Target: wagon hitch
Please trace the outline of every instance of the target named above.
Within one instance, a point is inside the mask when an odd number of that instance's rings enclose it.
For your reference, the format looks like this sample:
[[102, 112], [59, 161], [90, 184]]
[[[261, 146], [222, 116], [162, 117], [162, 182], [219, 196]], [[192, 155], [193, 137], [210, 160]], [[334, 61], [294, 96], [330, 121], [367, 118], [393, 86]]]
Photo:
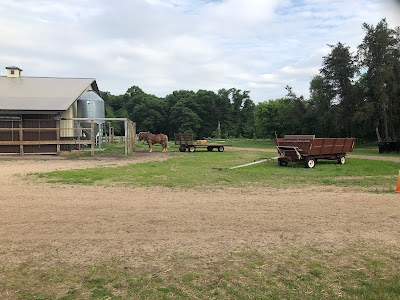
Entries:
[[260, 158], [260, 159], [253, 162], [241, 165], [231, 167], [227, 168], [213, 168], [211, 169], [220, 170], [230, 170], [244, 167], [260, 163], [267, 161], [273, 160], [279, 158], [279, 156], [275, 157], [269, 158]]

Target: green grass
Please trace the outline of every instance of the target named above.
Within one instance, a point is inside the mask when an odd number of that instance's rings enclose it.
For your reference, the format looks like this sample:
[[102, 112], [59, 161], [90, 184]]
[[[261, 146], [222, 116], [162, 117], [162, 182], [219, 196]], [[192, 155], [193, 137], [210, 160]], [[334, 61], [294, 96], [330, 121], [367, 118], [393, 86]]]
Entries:
[[242, 168], [227, 170], [226, 168], [252, 162], [261, 158], [271, 157], [277, 154], [258, 151], [236, 151], [232, 149], [223, 153], [202, 151], [191, 153], [186, 153], [182, 156], [177, 156], [172, 153], [171, 158], [165, 161], [158, 161], [128, 165], [119, 167], [97, 168], [79, 170], [59, 171], [37, 174], [37, 176], [53, 183], [62, 183], [73, 184], [127, 186], [135, 187], [144, 186], [157, 186], [186, 188], [211, 187], [232, 187], [261, 186], [283, 188], [281, 187], [318, 185], [335, 185], [343, 187], [359, 187], [374, 192], [391, 192], [396, 185], [400, 164], [396, 162], [367, 160], [354, 158], [348, 158], [345, 165], [338, 165], [336, 161], [320, 160], [314, 169], [305, 169], [303, 162], [291, 163], [286, 167], [279, 167], [276, 160], [265, 162]]
[[0, 295], [8, 295], [7, 299], [71, 300], [76, 299], [311, 299], [400, 299], [400, 257], [389, 249], [369, 248], [359, 248], [352, 246], [346, 248], [327, 251], [319, 248], [307, 247], [301, 249], [281, 250], [268, 254], [253, 250], [227, 253], [221, 256], [210, 258], [178, 254], [163, 260], [161, 264], [151, 263], [145, 268], [136, 269], [127, 262], [119, 259], [89, 266], [60, 263], [48, 268], [38, 267], [39, 262], [30, 261], [18, 266], [0, 269], [0, 275], [8, 274], [0, 277]]
[[267, 149], [275, 149], [276, 143], [275, 145], [275, 140], [267, 139], [228, 139], [227, 141], [226, 139], [226, 144], [230, 144], [234, 147], [250, 148]]
[[400, 159], [400, 153], [393, 152], [385, 153], [379, 153], [379, 151], [377, 147], [375, 148], [365, 148], [359, 147], [361, 148], [355, 147], [354, 151], [353, 153], [357, 155], [369, 155], [373, 156], [390, 157], [399, 157]]
[[112, 144], [108, 143], [104, 143], [103, 146], [103, 150], [98, 152], [101, 153], [110, 153], [125, 154], [125, 144], [123, 143], [116, 143]]
[[[269, 149], [276, 149], [275, 141], [270, 139], [228, 139], [224, 140], [209, 140], [208, 143], [216, 143], [224, 145], [232, 145], [232, 147], [248, 148], [252, 148], [256, 150]], [[359, 144], [356, 142], [353, 154], [364, 155], [390, 157], [400, 157], [400, 153], [393, 152], [391, 153], [379, 153], [377, 143], [373, 142], [369, 143]], [[95, 147], [95, 155], [105, 155], [110, 154], [121, 155], [125, 155], [125, 147], [124, 143], [117, 143], [113, 144], [103, 143], [103, 149], [99, 150]], [[90, 147], [84, 152], [76, 152], [68, 156], [68, 158], [78, 158], [88, 156], [90, 156]], [[136, 143], [136, 148], [139, 150], [147, 150], [148, 146], [145, 142], [141, 141]], [[171, 139], [168, 144], [169, 150], [178, 150], [178, 145]], [[152, 147], [157, 150], [161, 150], [161, 145], [156, 144]]]

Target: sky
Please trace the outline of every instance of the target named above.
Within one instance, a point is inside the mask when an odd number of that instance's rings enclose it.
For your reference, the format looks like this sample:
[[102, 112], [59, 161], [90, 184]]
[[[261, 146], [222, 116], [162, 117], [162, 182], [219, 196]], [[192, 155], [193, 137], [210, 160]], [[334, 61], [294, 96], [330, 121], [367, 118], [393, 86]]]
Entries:
[[107, 91], [114, 95], [124, 94], [130, 86], [138, 86], [146, 93], [164, 97], [176, 90], [210, 90], [216, 92], [223, 88], [234, 88], [250, 92], [250, 97], [255, 103], [284, 97], [287, 92], [284, 86], [289, 85], [298, 96], [308, 97], [310, 79], [319, 73], [324, 56], [330, 53], [330, 46], [342, 42], [355, 53], [365, 34], [361, 24], [366, 23], [374, 26], [385, 17], [391, 29], [400, 25], [400, 0], [112, 0], [0, 0], [0, 75], [6, 75], [6, 66], [16, 66], [23, 69], [22, 76], [54, 77], [95, 78], [101, 91]]

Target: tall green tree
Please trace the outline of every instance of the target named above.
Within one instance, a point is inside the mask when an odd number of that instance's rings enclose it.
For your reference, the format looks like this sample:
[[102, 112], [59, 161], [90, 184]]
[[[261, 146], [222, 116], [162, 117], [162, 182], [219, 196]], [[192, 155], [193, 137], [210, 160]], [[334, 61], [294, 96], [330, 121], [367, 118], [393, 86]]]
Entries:
[[372, 95], [370, 86], [369, 86], [366, 73], [363, 73], [354, 84], [354, 95], [359, 99], [360, 103], [354, 115], [355, 132], [355, 136], [359, 139], [364, 140], [375, 140], [376, 136], [375, 129], [376, 125], [374, 125], [376, 116], [375, 115], [375, 107]]
[[[104, 100], [105, 104], [105, 118], [128, 118], [128, 113], [125, 107], [121, 96], [115, 96], [108, 92], [104, 92], [100, 91], [100, 97]], [[124, 135], [124, 125], [120, 122], [106, 122], [106, 131], [109, 130], [109, 126], [114, 128], [114, 134], [119, 135]]]
[[285, 96], [286, 110], [285, 115], [288, 120], [288, 130], [287, 134], [305, 134], [309, 133], [304, 121], [307, 113], [306, 103], [303, 96], [297, 96], [294, 92], [291, 86], [287, 85], [285, 88], [287, 91], [287, 95]]
[[198, 115], [196, 111], [198, 111], [198, 107], [193, 97], [188, 97], [190, 98], [185, 98], [181, 99], [177, 102], [175, 104], [170, 110], [170, 123], [173, 132], [190, 132], [194, 133], [195, 137], [199, 138], [196, 133], [198, 132], [201, 127], [201, 119]]
[[218, 124], [214, 131], [219, 131], [221, 137], [225, 138], [231, 136], [233, 131], [232, 126], [231, 118], [232, 112], [231, 101], [229, 95], [231, 90], [227, 89], [219, 89], [216, 100], [216, 115]]
[[344, 131], [347, 136], [353, 136], [353, 120], [357, 105], [357, 100], [353, 94], [353, 80], [357, 70], [356, 57], [350, 52], [350, 48], [339, 42], [336, 46], [330, 45], [331, 53], [324, 57], [323, 58], [323, 66], [320, 70], [321, 75], [324, 76], [335, 93], [340, 115], [341, 115], [342, 124], [344, 124]]
[[150, 131], [154, 133], [166, 132], [167, 106], [164, 99], [145, 93], [142, 89], [137, 86], [133, 86], [128, 89], [126, 93], [118, 97], [118, 103], [121, 108], [126, 111], [126, 116], [119, 109], [116, 113], [119, 117], [127, 117], [135, 122], [138, 131]]
[[255, 126], [254, 128], [255, 120], [255, 104], [250, 98], [244, 100], [243, 106], [241, 110], [241, 123], [242, 121], [240, 132], [240, 136], [242, 136], [246, 138], [253, 138], [255, 135]]
[[281, 122], [280, 117], [281, 112], [284, 110], [284, 99], [278, 99], [274, 100], [271, 100], [258, 103], [255, 108], [255, 122], [256, 136], [259, 138], [273, 138], [276, 132], [277, 136], [281, 136], [286, 132], [285, 124]]
[[133, 107], [129, 114], [130, 120], [136, 120], [137, 128], [138, 131], [149, 131], [153, 133], [165, 133], [167, 130], [166, 124], [167, 116], [167, 106], [164, 99], [151, 95], [145, 95], [140, 103]]
[[290, 86], [286, 86], [287, 94], [285, 98], [282, 98], [259, 103], [255, 108], [255, 124], [256, 136], [260, 138], [274, 138], [276, 134], [279, 138], [287, 134], [310, 134], [308, 127], [304, 126], [307, 115], [307, 104], [302, 96], [299, 97], [295, 94]]
[[336, 93], [329, 81], [323, 75], [315, 75], [310, 82], [310, 98], [307, 107], [307, 116], [309, 132], [321, 137], [332, 137], [339, 136], [340, 132], [338, 124], [342, 121], [338, 117], [338, 109], [334, 101]]
[[246, 125], [250, 120], [254, 120], [254, 104], [249, 95], [249, 91], [241, 91], [240, 89], [233, 88], [229, 89], [223, 89], [219, 90], [218, 94], [220, 98], [220, 102], [225, 110], [222, 114], [220, 113], [224, 120], [219, 122], [221, 122], [221, 128], [224, 133], [225, 137], [230, 136], [237, 137], [241, 136], [251, 138], [254, 132]]
[[217, 103], [218, 95], [212, 91], [200, 90], [194, 95], [194, 99], [197, 104], [198, 109], [197, 113], [201, 121], [201, 127], [196, 131], [196, 136], [200, 138], [205, 137], [211, 137], [218, 126]]
[[367, 80], [370, 87], [373, 102], [375, 107], [376, 125], [383, 132], [383, 136], [386, 141], [395, 140], [397, 135], [400, 135], [400, 125], [398, 117], [399, 109], [399, 89], [400, 77], [399, 35], [398, 30], [390, 29], [385, 19], [383, 19], [375, 26], [364, 23], [363, 28], [366, 34], [358, 49], [361, 65], [367, 69]]

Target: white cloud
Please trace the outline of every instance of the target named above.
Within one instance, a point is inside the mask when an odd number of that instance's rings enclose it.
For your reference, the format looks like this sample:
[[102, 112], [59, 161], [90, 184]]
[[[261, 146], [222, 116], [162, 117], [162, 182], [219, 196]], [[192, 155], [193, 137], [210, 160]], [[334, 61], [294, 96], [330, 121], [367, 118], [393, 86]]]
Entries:
[[86, 0], [36, 0], [0, 1], [0, 38], [3, 42], [0, 57], [3, 67], [16, 64], [24, 70], [24, 75], [41, 76], [93, 77], [97, 79], [100, 89], [116, 94], [123, 94], [131, 85], [137, 85], [147, 92], [163, 97], [175, 90], [186, 89], [210, 89], [216, 91], [221, 88], [235, 87], [249, 92], [255, 102], [281, 97], [286, 94], [284, 87], [290, 84], [298, 95], [304, 94], [307, 98], [310, 79], [317, 74], [322, 62], [322, 57], [331, 51], [327, 44], [345, 43], [354, 51], [363, 38], [362, 22], [376, 25], [385, 16], [391, 27], [399, 26], [400, 6], [395, 0], [334, 0], [330, 1], [316, 0], [293, 1], [265, 0], [244, 1], [240, 0], [100, 0], [96, 1]]

